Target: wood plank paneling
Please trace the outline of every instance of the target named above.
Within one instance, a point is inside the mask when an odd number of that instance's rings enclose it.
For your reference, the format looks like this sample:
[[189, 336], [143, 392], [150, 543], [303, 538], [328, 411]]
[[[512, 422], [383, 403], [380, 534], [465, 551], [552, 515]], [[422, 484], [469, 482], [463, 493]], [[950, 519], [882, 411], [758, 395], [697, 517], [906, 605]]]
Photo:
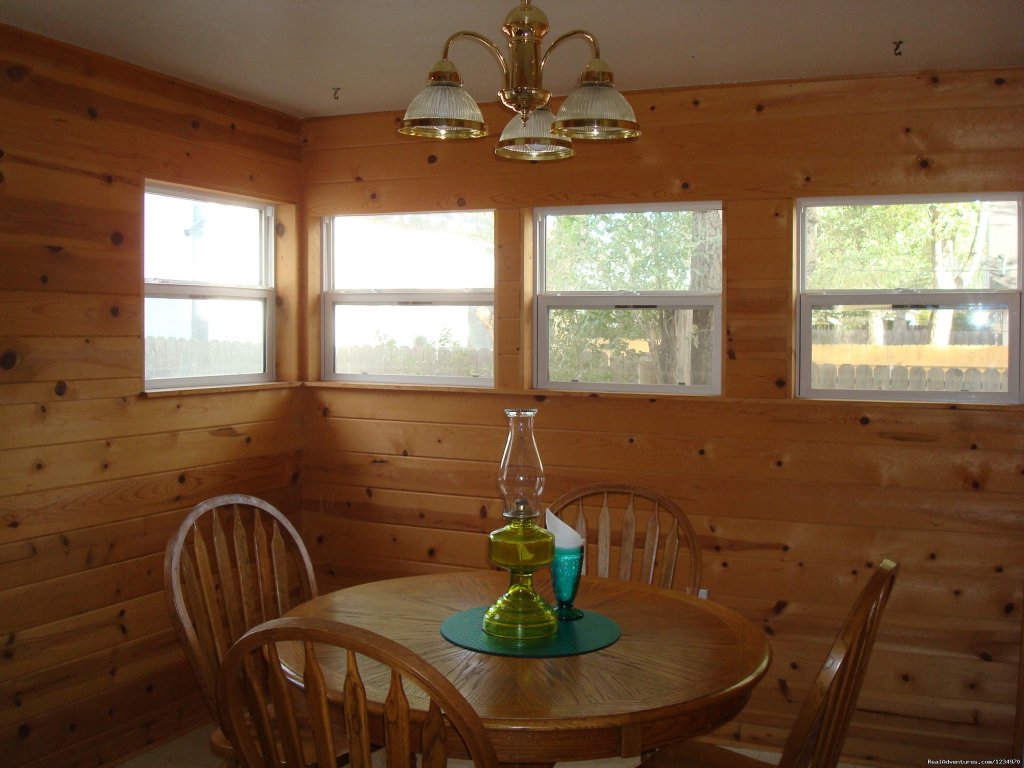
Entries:
[[3, 246], [4, 261], [2, 266], [6, 284], [13, 291], [43, 291], [97, 293], [103, 294], [138, 295], [141, 274], [138, 264], [138, 254], [118, 252], [111, 246], [97, 246], [79, 245], [72, 247], [57, 244], [57, 238], [52, 238], [43, 233], [34, 243], [13, 242], [5, 240]]
[[110, 649], [151, 632], [158, 632], [171, 627], [163, 592], [154, 592], [70, 617], [10, 634], [4, 648], [5, 658], [4, 674], [11, 679], [56, 666], [93, 653]]
[[9, 489], [15, 493], [27, 493], [143, 475], [150, 469], [155, 472], [165, 472], [175, 467], [211, 465], [227, 461], [239, 461], [257, 455], [298, 450], [297, 420], [260, 422], [208, 429], [186, 430], [141, 436], [112, 437], [101, 440], [11, 450], [4, 453], [4, 462], [19, 475], [18, 482]]
[[[4, 765], [108, 765], [209, 718], [170, 622], [163, 593], [163, 556], [168, 539], [191, 506], [220, 492], [260, 494], [298, 520], [301, 434], [298, 381], [297, 335], [301, 260], [297, 205], [301, 196], [299, 121], [0, 25], [0, 424], [0, 632], [4, 639], [0, 681], [5, 706], [0, 715], [0, 752]], [[142, 393], [143, 189], [150, 178], [278, 202], [276, 241], [279, 320], [276, 354], [283, 385], [146, 396]]]
[[291, 502], [297, 495], [296, 481], [299, 475], [299, 459], [297, 454], [274, 454], [233, 462], [194, 467], [182, 467], [145, 476], [12, 496], [0, 496], [0, 542], [20, 541], [34, 537], [65, 533], [83, 527], [134, 519], [141, 507], [153, 515], [194, 505], [207, 498], [242, 487], [270, 500], [284, 510], [293, 509]]
[[54, 337], [27, 337], [17, 338], [0, 336], [0, 348], [10, 366], [3, 370], [3, 381], [19, 383], [32, 381], [101, 378], [116, 378], [141, 377], [143, 362], [140, 336]]
[[[0, 424], [0, 629], [5, 639], [0, 688], [21, 703], [0, 717], [0, 753], [16, 765], [91, 765], [118, 760], [205, 718], [191, 674], [178, 654], [162, 602], [161, 563], [165, 538], [192, 505], [219, 492], [255, 492], [300, 519], [323, 590], [371, 579], [457, 568], [485, 568], [485, 534], [502, 523], [494, 473], [506, 435], [505, 406], [539, 406], [538, 440], [548, 475], [545, 500], [583, 482], [614, 478], [656, 485], [694, 515], [710, 594], [770, 631], [776, 662], [745, 712], [718, 735], [750, 745], [780, 746], [803, 694], [854, 594], [880, 556], [893, 555], [904, 563], [847, 745], [847, 758], [895, 766], [922, 765], [928, 757], [1007, 757], [1015, 708], [1011, 685], [1020, 657], [1024, 570], [1024, 408], [794, 400], [793, 210], [799, 196], [1016, 190], [1024, 173], [1024, 69], [673, 89], [629, 94], [646, 131], [636, 143], [580, 146], [572, 162], [537, 166], [495, 161], [491, 142], [419, 142], [395, 135], [396, 112], [300, 121], [0, 25]], [[695, 398], [555, 394], [531, 390], [532, 206], [709, 200], [722, 200], [725, 214], [723, 397]], [[319, 385], [319, 215], [460, 209], [496, 210], [496, 390], [482, 391]], [[227, 191], [277, 202], [277, 366], [289, 386], [142, 397], [141, 305], [142, 191], [147, 178]], [[504, 122], [500, 107], [484, 105], [491, 123]]]
[[142, 679], [166, 667], [180, 664], [184, 656], [176, 631], [168, 626], [166, 630], [92, 654], [82, 655], [67, 663], [0, 683], [0, 696], [16, 705], [0, 712], [0, 728], [42, 715], [69, 700], [94, 695], [129, 681]]
[[42, 758], [25, 763], [28, 768], [42, 768], [46, 766], [59, 765], [71, 768], [94, 768], [98, 760], [105, 764], [121, 761], [146, 751], [155, 745], [176, 737], [209, 722], [210, 715], [205, 702], [198, 692], [177, 698], [173, 704], [155, 709], [146, 709], [144, 714], [120, 720], [117, 725], [105, 730], [99, 730], [91, 736], [68, 745], [60, 744], [56, 750]]
[[10, 430], [1, 437], [0, 448], [40, 446], [100, 439], [111, 434], [111, 425], [115, 423], [121, 436], [145, 436], [155, 432], [162, 433], [168, 424], [182, 431], [206, 428], [215, 425], [236, 425], [256, 412], [263, 414], [265, 420], [288, 420], [296, 418], [298, 412], [295, 399], [287, 388], [256, 390], [245, 400], [239, 399], [234, 392], [213, 391], [205, 398], [182, 396], [135, 397], [118, 400], [93, 400], [58, 402], [41, 407], [34, 404], [0, 405], [0, 421], [10, 425]]
[[44, 581], [61, 576], [75, 574], [86, 569], [123, 561], [162, 551], [184, 517], [178, 511], [106, 525], [93, 526], [79, 530], [0, 545], [0, 582], [10, 588]]
[[529, 355], [529, 231], [522, 238], [522, 263], [507, 266], [499, 255], [497, 393], [467, 393], [325, 386], [308, 388], [304, 422], [303, 521], [320, 578], [333, 586], [445, 568], [484, 567], [485, 533], [501, 524], [494, 475], [506, 431], [502, 408], [538, 406], [537, 439], [547, 474], [545, 501], [583, 482], [618, 479], [656, 486], [693, 514], [703, 553], [704, 577], [712, 599], [732, 606], [769, 631], [777, 655], [747, 709], [717, 736], [749, 746], [780, 747], [809, 684], [857, 591], [879, 558], [891, 555], [903, 564], [847, 744], [846, 758], [893, 766], [922, 766], [928, 758], [1009, 757], [1024, 600], [1024, 408], [797, 400], [794, 396], [795, 324], [794, 210], [800, 196], [1018, 191], [1024, 175], [1024, 70], [1007, 70], [689, 88], [628, 94], [645, 130], [640, 140], [608, 147], [583, 145], [570, 163], [523, 166], [493, 161], [490, 142], [414, 142], [394, 135], [394, 112], [304, 122], [306, 215], [493, 207], [523, 212], [525, 223], [533, 206], [721, 199], [724, 211], [723, 396], [718, 399], [535, 393], [520, 368]]
[[[115, 733], [126, 724], [140, 719], [140, 712], [158, 713], [167, 707], [166, 702], [182, 702], [195, 690], [195, 683], [189, 667], [183, 659], [180, 663], [168, 666], [150, 674], [115, 685], [100, 693], [80, 699], [69, 700], [58, 708], [0, 729], [0, 749], [12, 765], [53, 764], [51, 754], [93, 738], [100, 743], [106, 743], [113, 754], [118, 754], [116, 744], [100, 736], [113, 729]], [[92, 760], [95, 764], [95, 746]]]
[[[16, 336], [54, 336], [74, 331], [75, 335], [82, 334], [90, 336], [113, 336], [134, 331], [141, 323], [141, 303], [136, 295], [119, 295], [64, 293], [57, 291], [30, 294], [0, 291], [0, 300], [6, 307], [7, 333]], [[72, 326], [68, 322], [69, 315], [78, 318], [78, 323]]]
[[[632, 92], [625, 95], [641, 118], [644, 131], [662, 126], [693, 125], [705, 122], [727, 124], [756, 121], [771, 115], [782, 115], [791, 119], [810, 118], [812, 124], [831, 115], [854, 117], [889, 113], [902, 114], [924, 107], [930, 111], [992, 110], [1020, 105], [1024, 81], [1019, 70], [926, 73], [897, 77], [848, 77], [789, 82], [764, 82]], [[305, 120], [302, 126], [304, 145], [313, 150], [341, 149], [408, 142], [397, 134], [401, 113], [380, 112], [347, 117], [343, 120], [324, 118]], [[494, 123], [507, 114], [500, 106], [485, 104], [482, 108], [486, 122]], [[452, 142], [418, 142], [423, 146], [437, 147], [453, 146]], [[716, 152], [723, 151], [722, 144], [714, 143]], [[405, 175], [413, 174], [416, 169], [411, 165]]]
[[[889, 554], [904, 563], [882, 644], [903, 641], [906, 660], [869, 677], [871, 690], [896, 691], [902, 696], [886, 727], [868, 726], [876, 751], [917, 710], [935, 705], [941, 713], [932, 723], [971, 722], [941, 743], [955, 752], [966, 742], [983, 751], [1002, 741], [1014, 703], [1002, 675], [1017, 663], [1024, 562], [1021, 557], [1020, 428], [1006, 416], [1020, 409], [953, 409], [941, 406], [785, 401], [769, 412], [765, 403], [623, 400], [608, 398], [548, 397], [539, 403], [538, 440], [548, 473], [547, 499], [578, 482], [620, 475], [658, 485], [692, 509], [705, 554], [705, 583], [714, 599], [729, 603], [760, 598], [764, 609], [749, 614], [780, 639], [779, 676], [787, 665], [815, 669], [872, 561]], [[449, 567], [471, 567], [484, 550], [483, 532], [500, 524], [493, 475], [505, 430], [499, 409], [517, 398], [432, 393], [429, 411], [423, 410], [421, 393], [325, 389], [313, 391], [306, 421], [304, 488], [307, 530], [322, 579], [334, 585]], [[771, 696], [749, 716], [755, 725], [767, 707], [782, 727], [795, 712], [801, 689], [787, 683], [794, 704], [782, 710]], [[453, 558], [438, 529], [466, 530], [474, 535], [465, 545], [468, 559]], [[807, 625], [801, 605], [830, 620]], [[355, 542], [364, 543], [355, 559], [337, 554]], [[992, 715], [973, 722], [968, 711], [982, 707]], [[341, 529], [331, 521], [337, 517], [352, 522]]]
[[187, 109], [223, 113], [228, 105], [232, 121], [250, 126], [253, 131], [290, 139], [299, 129], [300, 122], [295, 118], [251, 104], [225, 99], [222, 95], [162, 74], [147, 71], [133, 65], [66, 45], [4, 25], [0, 25], [0, 42], [7, 54], [15, 59], [18, 67], [39, 69], [75, 85], [128, 94], [131, 102], [142, 103], [155, 99]]

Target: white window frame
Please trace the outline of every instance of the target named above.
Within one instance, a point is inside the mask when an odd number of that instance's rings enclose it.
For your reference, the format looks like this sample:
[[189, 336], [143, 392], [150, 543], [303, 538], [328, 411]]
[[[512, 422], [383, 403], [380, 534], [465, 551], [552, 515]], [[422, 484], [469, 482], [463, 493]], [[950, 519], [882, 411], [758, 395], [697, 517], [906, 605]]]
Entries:
[[257, 287], [159, 279], [144, 279], [144, 300], [152, 298], [179, 299], [238, 299], [257, 300], [263, 303], [264, 370], [261, 372], [204, 376], [144, 379], [145, 391], [153, 391], [253, 384], [272, 382], [276, 380], [275, 363], [275, 314], [276, 300], [274, 280], [275, 254], [274, 247], [275, 205], [212, 191], [147, 181], [144, 194], [158, 194], [203, 202], [224, 203], [249, 207], [260, 212], [260, 245], [259, 264], [261, 285]]
[[[322, 280], [321, 313], [322, 319], [321, 378], [325, 381], [406, 385], [438, 386], [481, 389], [494, 387], [494, 376], [438, 376], [405, 374], [341, 373], [335, 371], [335, 307], [340, 305], [441, 306], [489, 306], [494, 309], [494, 290], [404, 290], [364, 289], [354, 290], [334, 288], [334, 250], [333, 221], [340, 216], [322, 216], [321, 225], [322, 261]], [[496, 345], [492, 352], [496, 364]]]
[[[1013, 404], [1021, 402], [1022, 385], [1021, 348], [1024, 343], [1024, 329], [1021, 324], [1022, 276], [1024, 272], [1024, 212], [1021, 194], [973, 194], [900, 195], [806, 198], [797, 199], [798, 308], [797, 312], [798, 368], [797, 397], [806, 399], [917, 402]], [[1015, 290], [825, 290], [807, 290], [804, 265], [806, 260], [806, 213], [808, 208], [853, 205], [878, 205], [969, 202], [977, 200], [1016, 202], [1018, 207], [1018, 241], [1017, 286]], [[1008, 345], [1007, 392], [957, 392], [946, 390], [910, 391], [814, 388], [812, 380], [812, 316], [815, 309], [837, 305], [856, 306], [890, 306], [894, 308], [961, 309], [981, 304], [1006, 304], [1009, 318], [1008, 325], [1011, 336]]]
[[[722, 308], [722, 292], [715, 293], [684, 291], [652, 291], [580, 292], [548, 291], [546, 287], [546, 216], [636, 212], [689, 211], [718, 210], [725, 212], [721, 201], [702, 201], [691, 203], [665, 204], [638, 204], [548, 207], [534, 209], [535, 262], [534, 343], [533, 356], [535, 385], [538, 389], [611, 393], [658, 393], [691, 396], [716, 396], [721, 394], [723, 329]], [[699, 310], [711, 310], [713, 330], [711, 383], [704, 385], [682, 384], [615, 384], [604, 382], [570, 382], [552, 381], [550, 377], [550, 359], [548, 346], [550, 310], [558, 309], [656, 309], [661, 308]], [[723, 240], [723, 278], [724, 282], [724, 244]]]

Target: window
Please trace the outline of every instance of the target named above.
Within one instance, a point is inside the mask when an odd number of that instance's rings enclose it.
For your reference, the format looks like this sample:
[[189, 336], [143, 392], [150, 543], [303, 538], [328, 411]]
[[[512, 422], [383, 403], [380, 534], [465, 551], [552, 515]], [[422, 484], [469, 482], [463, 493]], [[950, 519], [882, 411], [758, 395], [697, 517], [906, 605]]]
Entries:
[[147, 184], [144, 200], [145, 360], [145, 388], [158, 389], [253, 383], [273, 380], [273, 206], [203, 192]]
[[799, 394], [804, 397], [962, 402], [1019, 402], [1021, 329], [1020, 232], [1021, 197], [1017, 195], [802, 200], [798, 205], [800, 278], [799, 337]]
[[340, 216], [324, 219], [324, 378], [328, 380], [406, 383], [485, 387], [493, 385], [494, 345], [494, 212], [478, 211], [360, 216]]
[[665, 392], [685, 394], [719, 394], [721, 363], [722, 210], [720, 202], [688, 205], [556, 208], [537, 210], [536, 384], [541, 388], [618, 392]]

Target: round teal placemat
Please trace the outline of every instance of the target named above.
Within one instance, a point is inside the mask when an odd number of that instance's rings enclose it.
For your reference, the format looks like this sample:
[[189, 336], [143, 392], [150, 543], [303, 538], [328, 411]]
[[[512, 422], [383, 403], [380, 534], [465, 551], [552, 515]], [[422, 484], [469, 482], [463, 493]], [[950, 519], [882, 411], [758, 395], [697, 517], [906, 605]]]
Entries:
[[440, 632], [449, 642], [466, 649], [496, 655], [535, 658], [578, 655], [602, 649], [614, 643], [620, 637], [620, 629], [615, 622], [596, 612], [583, 610], [583, 617], [575, 621], [559, 621], [557, 634], [547, 638], [524, 640], [501, 639], [487, 634], [481, 628], [486, 607], [477, 607], [452, 615], [441, 624]]

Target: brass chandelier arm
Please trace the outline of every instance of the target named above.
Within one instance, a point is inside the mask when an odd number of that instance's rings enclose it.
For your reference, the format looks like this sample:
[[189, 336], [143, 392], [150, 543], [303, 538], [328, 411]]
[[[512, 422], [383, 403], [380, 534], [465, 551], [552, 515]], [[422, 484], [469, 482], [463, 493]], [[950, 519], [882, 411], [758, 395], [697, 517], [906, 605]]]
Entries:
[[[571, 157], [573, 139], [595, 140], [630, 139], [640, 135], [633, 108], [615, 87], [613, 73], [601, 58], [598, 40], [586, 29], [574, 29], [559, 36], [544, 51], [544, 38], [550, 28], [546, 15], [529, 0], [518, 0], [518, 5], [509, 12], [501, 29], [506, 39], [507, 51], [485, 36], [471, 30], [460, 30], [450, 35], [444, 43], [442, 56], [428, 73], [427, 84], [411, 101], [398, 129], [401, 134], [433, 139], [471, 139], [487, 135], [488, 129], [479, 106], [464, 88], [462, 76], [449, 57], [452, 44], [461, 38], [468, 38], [488, 48], [500, 67], [503, 83], [497, 94], [502, 104], [516, 114], [504, 128], [494, 153], [502, 157], [533, 162]], [[589, 43], [591, 56], [578, 78], [576, 86], [560, 104], [556, 118], [550, 107], [552, 93], [543, 87], [543, 75], [549, 56], [566, 41], [579, 37]]]
[[565, 33], [554, 40], [550, 45], [542, 58], [540, 65], [540, 71], [543, 72], [547, 59], [560, 44], [572, 38], [581, 37], [587, 40], [590, 44], [592, 52], [592, 59], [600, 59], [599, 45], [595, 37], [590, 33], [583, 29], [576, 29]]
[[478, 33], [466, 30], [462, 30], [454, 33], [448, 37], [443, 48], [442, 59], [449, 60], [449, 48], [454, 41], [460, 38], [469, 38], [476, 41], [485, 47], [493, 54], [499, 65], [502, 71], [503, 81], [507, 81], [508, 75], [508, 66], [506, 61], [497, 45], [486, 37]]

